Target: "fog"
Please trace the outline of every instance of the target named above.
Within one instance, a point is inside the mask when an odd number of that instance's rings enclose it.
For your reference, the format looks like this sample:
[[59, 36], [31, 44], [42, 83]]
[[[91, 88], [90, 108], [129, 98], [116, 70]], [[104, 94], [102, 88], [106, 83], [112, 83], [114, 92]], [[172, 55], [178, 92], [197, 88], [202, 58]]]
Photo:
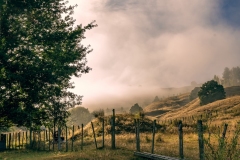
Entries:
[[240, 52], [240, 20], [239, 1], [234, 1], [216, 0], [212, 1], [206, 0], [136, 0], [70, 0], [70, 4], [79, 4], [75, 11], [74, 16], [76, 23], [85, 25], [96, 19], [98, 27], [86, 32], [86, 38], [82, 42], [85, 46], [90, 44], [93, 51], [87, 56], [88, 64], [92, 69], [88, 74], [84, 74], [81, 78], [73, 78], [72, 80], [75, 84], [74, 92], [83, 96], [83, 106], [93, 110], [97, 108], [101, 108], [130, 107], [138, 102], [141, 106], [146, 105], [152, 101], [156, 95], [161, 96], [165, 93], [160, 88], [189, 86], [193, 80], [200, 84], [212, 79], [215, 74], [221, 76], [224, 68], [229, 67], [239, 66]]

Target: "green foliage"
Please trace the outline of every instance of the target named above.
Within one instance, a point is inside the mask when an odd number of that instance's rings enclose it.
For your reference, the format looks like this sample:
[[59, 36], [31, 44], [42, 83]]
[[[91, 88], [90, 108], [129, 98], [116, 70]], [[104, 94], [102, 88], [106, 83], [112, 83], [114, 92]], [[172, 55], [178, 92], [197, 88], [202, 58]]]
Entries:
[[212, 80], [210, 81], [209, 81], [203, 84], [198, 93], [198, 94], [200, 101], [200, 105], [204, 105], [215, 101], [218, 100], [224, 99], [226, 96], [226, 94], [222, 85], [219, 85], [216, 81]]
[[142, 107], [139, 106], [137, 102], [135, 105], [131, 107], [130, 112], [130, 113], [135, 114], [137, 114], [143, 111]]
[[[209, 133], [211, 133], [209, 129], [208, 131], [209, 135], [207, 139], [206, 137], [204, 140], [205, 144], [205, 149], [206, 151], [205, 156], [207, 160], [224, 160], [228, 159], [235, 160], [239, 160], [240, 154], [238, 145], [239, 141], [240, 132], [239, 125], [238, 125], [235, 130], [232, 137], [230, 138], [224, 138], [220, 136], [221, 134], [219, 129], [219, 133], [213, 137], [214, 136]], [[212, 138], [216, 138], [217, 140], [217, 144], [212, 143]]]
[[197, 98], [198, 96], [198, 92], [200, 91], [200, 87], [195, 87], [191, 92], [189, 96], [189, 100], [191, 101]]
[[74, 87], [70, 81], [72, 76], [79, 76], [84, 73], [88, 73], [90, 69], [87, 65], [86, 55], [92, 50], [80, 44], [86, 31], [96, 26], [93, 22], [86, 26], [78, 25], [74, 26], [75, 21], [72, 16], [75, 6], [66, 6], [66, 2], [62, 0], [15, 1], [1, 0], [0, 7], [0, 88], [0, 113], [1, 121], [11, 124], [25, 125], [29, 127], [35, 125], [54, 125], [59, 122], [59, 125], [63, 125], [68, 114], [67, 109], [81, 103], [81, 96], [72, 93], [66, 90]]

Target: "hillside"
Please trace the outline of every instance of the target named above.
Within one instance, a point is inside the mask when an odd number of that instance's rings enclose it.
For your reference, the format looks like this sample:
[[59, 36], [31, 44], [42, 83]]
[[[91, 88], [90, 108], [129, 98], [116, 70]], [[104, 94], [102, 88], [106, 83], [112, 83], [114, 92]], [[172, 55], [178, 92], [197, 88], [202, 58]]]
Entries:
[[240, 86], [234, 86], [225, 88], [224, 89], [226, 93], [226, 96], [229, 97], [237, 95], [240, 95]]
[[234, 123], [238, 121], [240, 121], [240, 96], [234, 96], [225, 99], [213, 102], [203, 106], [200, 106], [200, 102], [198, 98], [192, 101], [183, 107], [170, 111], [167, 113], [160, 115], [158, 120], [162, 120], [179, 119], [183, 118], [192, 117], [198, 118], [202, 115], [204, 117], [208, 116], [211, 117], [212, 121], [216, 123], [223, 123], [221, 122], [230, 123]]
[[[157, 102], [154, 102], [150, 104], [144, 108], [144, 113], [145, 111], [146, 115], [156, 117], [161, 117], [159, 116], [163, 114], [165, 115], [168, 111], [170, 115], [173, 111], [174, 113], [187, 107], [187, 111], [186, 109], [185, 112], [192, 109], [193, 108], [195, 108], [199, 106], [199, 100], [196, 99], [190, 102], [189, 99], [189, 97], [190, 93], [186, 93], [171, 97], [164, 99], [163, 99]], [[226, 95], [228, 98], [231, 97], [238, 95], [240, 95], [240, 86], [231, 86], [233, 87], [229, 87], [225, 88]], [[178, 114], [177, 112], [176, 114]]]
[[145, 107], [144, 110], [145, 114], [149, 116], [155, 116], [168, 112], [172, 110], [180, 107], [185, 105], [185, 104], [189, 103], [189, 93], [185, 93], [177, 96], [175, 96], [160, 100], [156, 102], [154, 102]]
[[[202, 114], [204, 119], [207, 115], [211, 115], [213, 121], [220, 123], [225, 122], [230, 122], [234, 121], [235, 122], [240, 120], [240, 96], [238, 87], [230, 87], [225, 90], [228, 93], [226, 93], [229, 97], [225, 99], [214, 102], [204, 106], [200, 106], [200, 102], [198, 98], [190, 102], [189, 101], [189, 93], [182, 94], [177, 96], [175, 96], [160, 100], [161, 101], [151, 103], [150, 105], [146, 106], [144, 110], [145, 116], [140, 118], [141, 123], [141, 127], [143, 127], [144, 131], [151, 132], [152, 121], [157, 118], [157, 122], [163, 121], [180, 119], [187, 118], [191, 118], [198, 119]], [[134, 120], [137, 115], [125, 114], [116, 114], [116, 133], [135, 133]], [[100, 136], [102, 133], [102, 125], [101, 118], [96, 118], [92, 120], [95, 130], [97, 136]], [[105, 123], [105, 133], [110, 135], [111, 130], [110, 121], [111, 115], [104, 117]], [[91, 123], [88, 123], [84, 128], [84, 135], [87, 136], [92, 135]], [[77, 138], [80, 134], [78, 130], [75, 134], [76, 134]], [[159, 123], [158, 129], [162, 127]]]
[[[115, 123], [116, 127], [115, 128], [116, 134], [129, 133], [135, 133], [135, 128], [134, 119], [139, 118], [139, 119], [141, 126], [141, 131], [144, 132], [151, 132], [152, 130], [152, 125], [153, 121], [152, 117], [144, 116], [145, 117], [140, 117], [136, 115], [128, 114], [116, 114]], [[91, 123], [92, 122], [93, 123], [95, 132], [97, 136], [100, 136], [102, 133], [102, 118], [94, 118], [92, 121], [87, 124], [84, 128], [84, 135], [87, 136], [92, 136], [93, 134]], [[111, 132], [111, 127], [110, 123], [112, 115], [107, 115], [109, 116], [104, 116], [104, 122], [105, 134], [110, 134]], [[80, 130], [75, 131], [75, 135], [76, 137], [80, 136]], [[156, 124], [156, 127], [160, 128], [162, 127], [158, 124]]]

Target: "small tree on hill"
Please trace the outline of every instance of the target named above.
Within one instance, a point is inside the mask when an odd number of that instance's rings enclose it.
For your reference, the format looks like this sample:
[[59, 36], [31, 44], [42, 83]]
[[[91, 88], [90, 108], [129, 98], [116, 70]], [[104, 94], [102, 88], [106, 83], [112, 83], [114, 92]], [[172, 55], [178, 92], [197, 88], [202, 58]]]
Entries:
[[216, 81], [212, 80], [210, 81], [209, 81], [203, 84], [198, 93], [198, 94], [200, 101], [200, 105], [204, 105], [215, 101], [218, 100], [220, 100], [226, 98], [226, 94], [222, 85], [218, 84]]
[[153, 102], [157, 102], [161, 100], [157, 97], [159, 96], [156, 96], [153, 101]]
[[130, 113], [135, 114], [139, 113], [143, 111], [142, 107], [139, 106], [137, 102], [135, 105], [131, 107], [130, 112]]
[[198, 97], [198, 92], [200, 91], [200, 87], [195, 87], [191, 92], [189, 96], [190, 101], [191, 101]]

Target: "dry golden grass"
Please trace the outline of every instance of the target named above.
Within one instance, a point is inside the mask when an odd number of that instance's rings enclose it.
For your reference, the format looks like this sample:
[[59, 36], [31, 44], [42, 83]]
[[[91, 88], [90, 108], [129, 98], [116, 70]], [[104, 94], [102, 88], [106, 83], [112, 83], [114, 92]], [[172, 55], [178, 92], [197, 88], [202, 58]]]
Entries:
[[231, 97], [221, 100], [202, 106], [200, 106], [199, 101], [199, 99], [196, 99], [186, 105], [185, 106], [178, 109], [173, 110], [167, 113], [162, 115], [158, 120], [166, 120], [181, 119], [191, 117], [199, 118], [200, 119], [202, 114], [202, 117], [208, 117], [212, 119], [212, 124], [214, 124], [218, 125], [223, 123], [224, 122], [229, 124], [230, 125], [235, 125], [237, 121], [240, 121], [240, 96], [233, 96], [235, 97]]
[[184, 93], [186, 94], [177, 95], [179, 96], [174, 96], [164, 99], [161, 100], [157, 102], [154, 102], [150, 104], [144, 108], [144, 112], [150, 112], [162, 110], [164, 112], [165, 110], [165, 112], [170, 110], [176, 108], [180, 107], [188, 103], [189, 101], [189, 93]]
[[[234, 96], [202, 106], [199, 105], [199, 99], [195, 99], [182, 107], [177, 106], [176, 104], [180, 105], [188, 97], [187, 93], [178, 97], [174, 97], [158, 104], [163, 110], [172, 109], [172, 110], [164, 114], [157, 120], [158, 124], [157, 126], [158, 130], [155, 136], [155, 153], [172, 157], [178, 157], [179, 148], [178, 129], [177, 125], [179, 120], [183, 120], [184, 144], [184, 153], [185, 159], [194, 160], [199, 158], [197, 128], [196, 123], [198, 119], [202, 119], [204, 123], [205, 132], [204, 136], [207, 141], [211, 143], [213, 149], [206, 148], [206, 154], [210, 155], [210, 159], [216, 160], [215, 155], [221, 153], [223, 149], [229, 151], [224, 156], [230, 153], [231, 150], [240, 150], [240, 142], [239, 137], [233, 144], [234, 133], [236, 130], [236, 126], [240, 119], [240, 96]], [[35, 151], [23, 150], [0, 152], [0, 159], [34, 159], [38, 160], [47, 159], [87, 159], [91, 160], [98, 159], [117, 159], [141, 159], [133, 156], [133, 153], [136, 149], [136, 142], [134, 130], [134, 121], [135, 115], [123, 114], [125, 115], [116, 115], [116, 132], [118, 133], [116, 136], [116, 145], [117, 149], [113, 150], [111, 149], [110, 122], [110, 116], [104, 117], [105, 123], [105, 149], [96, 149], [94, 144], [93, 133], [91, 123], [87, 124], [84, 128], [84, 143], [83, 150], [80, 150], [81, 142], [80, 143], [81, 130], [77, 129], [75, 131], [75, 139], [73, 152], [65, 152], [65, 144], [62, 145], [62, 151], [58, 152]], [[146, 152], [151, 152], [152, 135], [151, 130], [152, 122], [155, 118], [146, 116], [141, 121], [142, 126], [147, 132], [140, 131], [141, 151]], [[93, 123], [97, 138], [98, 147], [102, 147], [102, 122], [97, 118], [92, 121]], [[219, 145], [224, 123], [228, 123], [228, 128], [224, 145], [223, 146]], [[236, 91], [230, 88], [229, 95], [234, 95]], [[69, 151], [71, 151], [71, 140], [69, 139], [68, 144]], [[154, 108], [154, 105], [148, 108], [149, 110]], [[209, 135], [211, 135], [211, 139], [207, 139]], [[233, 147], [236, 141], [236, 148]], [[71, 133], [67, 138], [71, 138]], [[57, 150], [57, 145], [55, 145], [55, 150]], [[211, 154], [214, 150], [215, 154]], [[234, 160], [240, 157], [235, 157]], [[239, 156], [237, 153], [235, 156]]]

